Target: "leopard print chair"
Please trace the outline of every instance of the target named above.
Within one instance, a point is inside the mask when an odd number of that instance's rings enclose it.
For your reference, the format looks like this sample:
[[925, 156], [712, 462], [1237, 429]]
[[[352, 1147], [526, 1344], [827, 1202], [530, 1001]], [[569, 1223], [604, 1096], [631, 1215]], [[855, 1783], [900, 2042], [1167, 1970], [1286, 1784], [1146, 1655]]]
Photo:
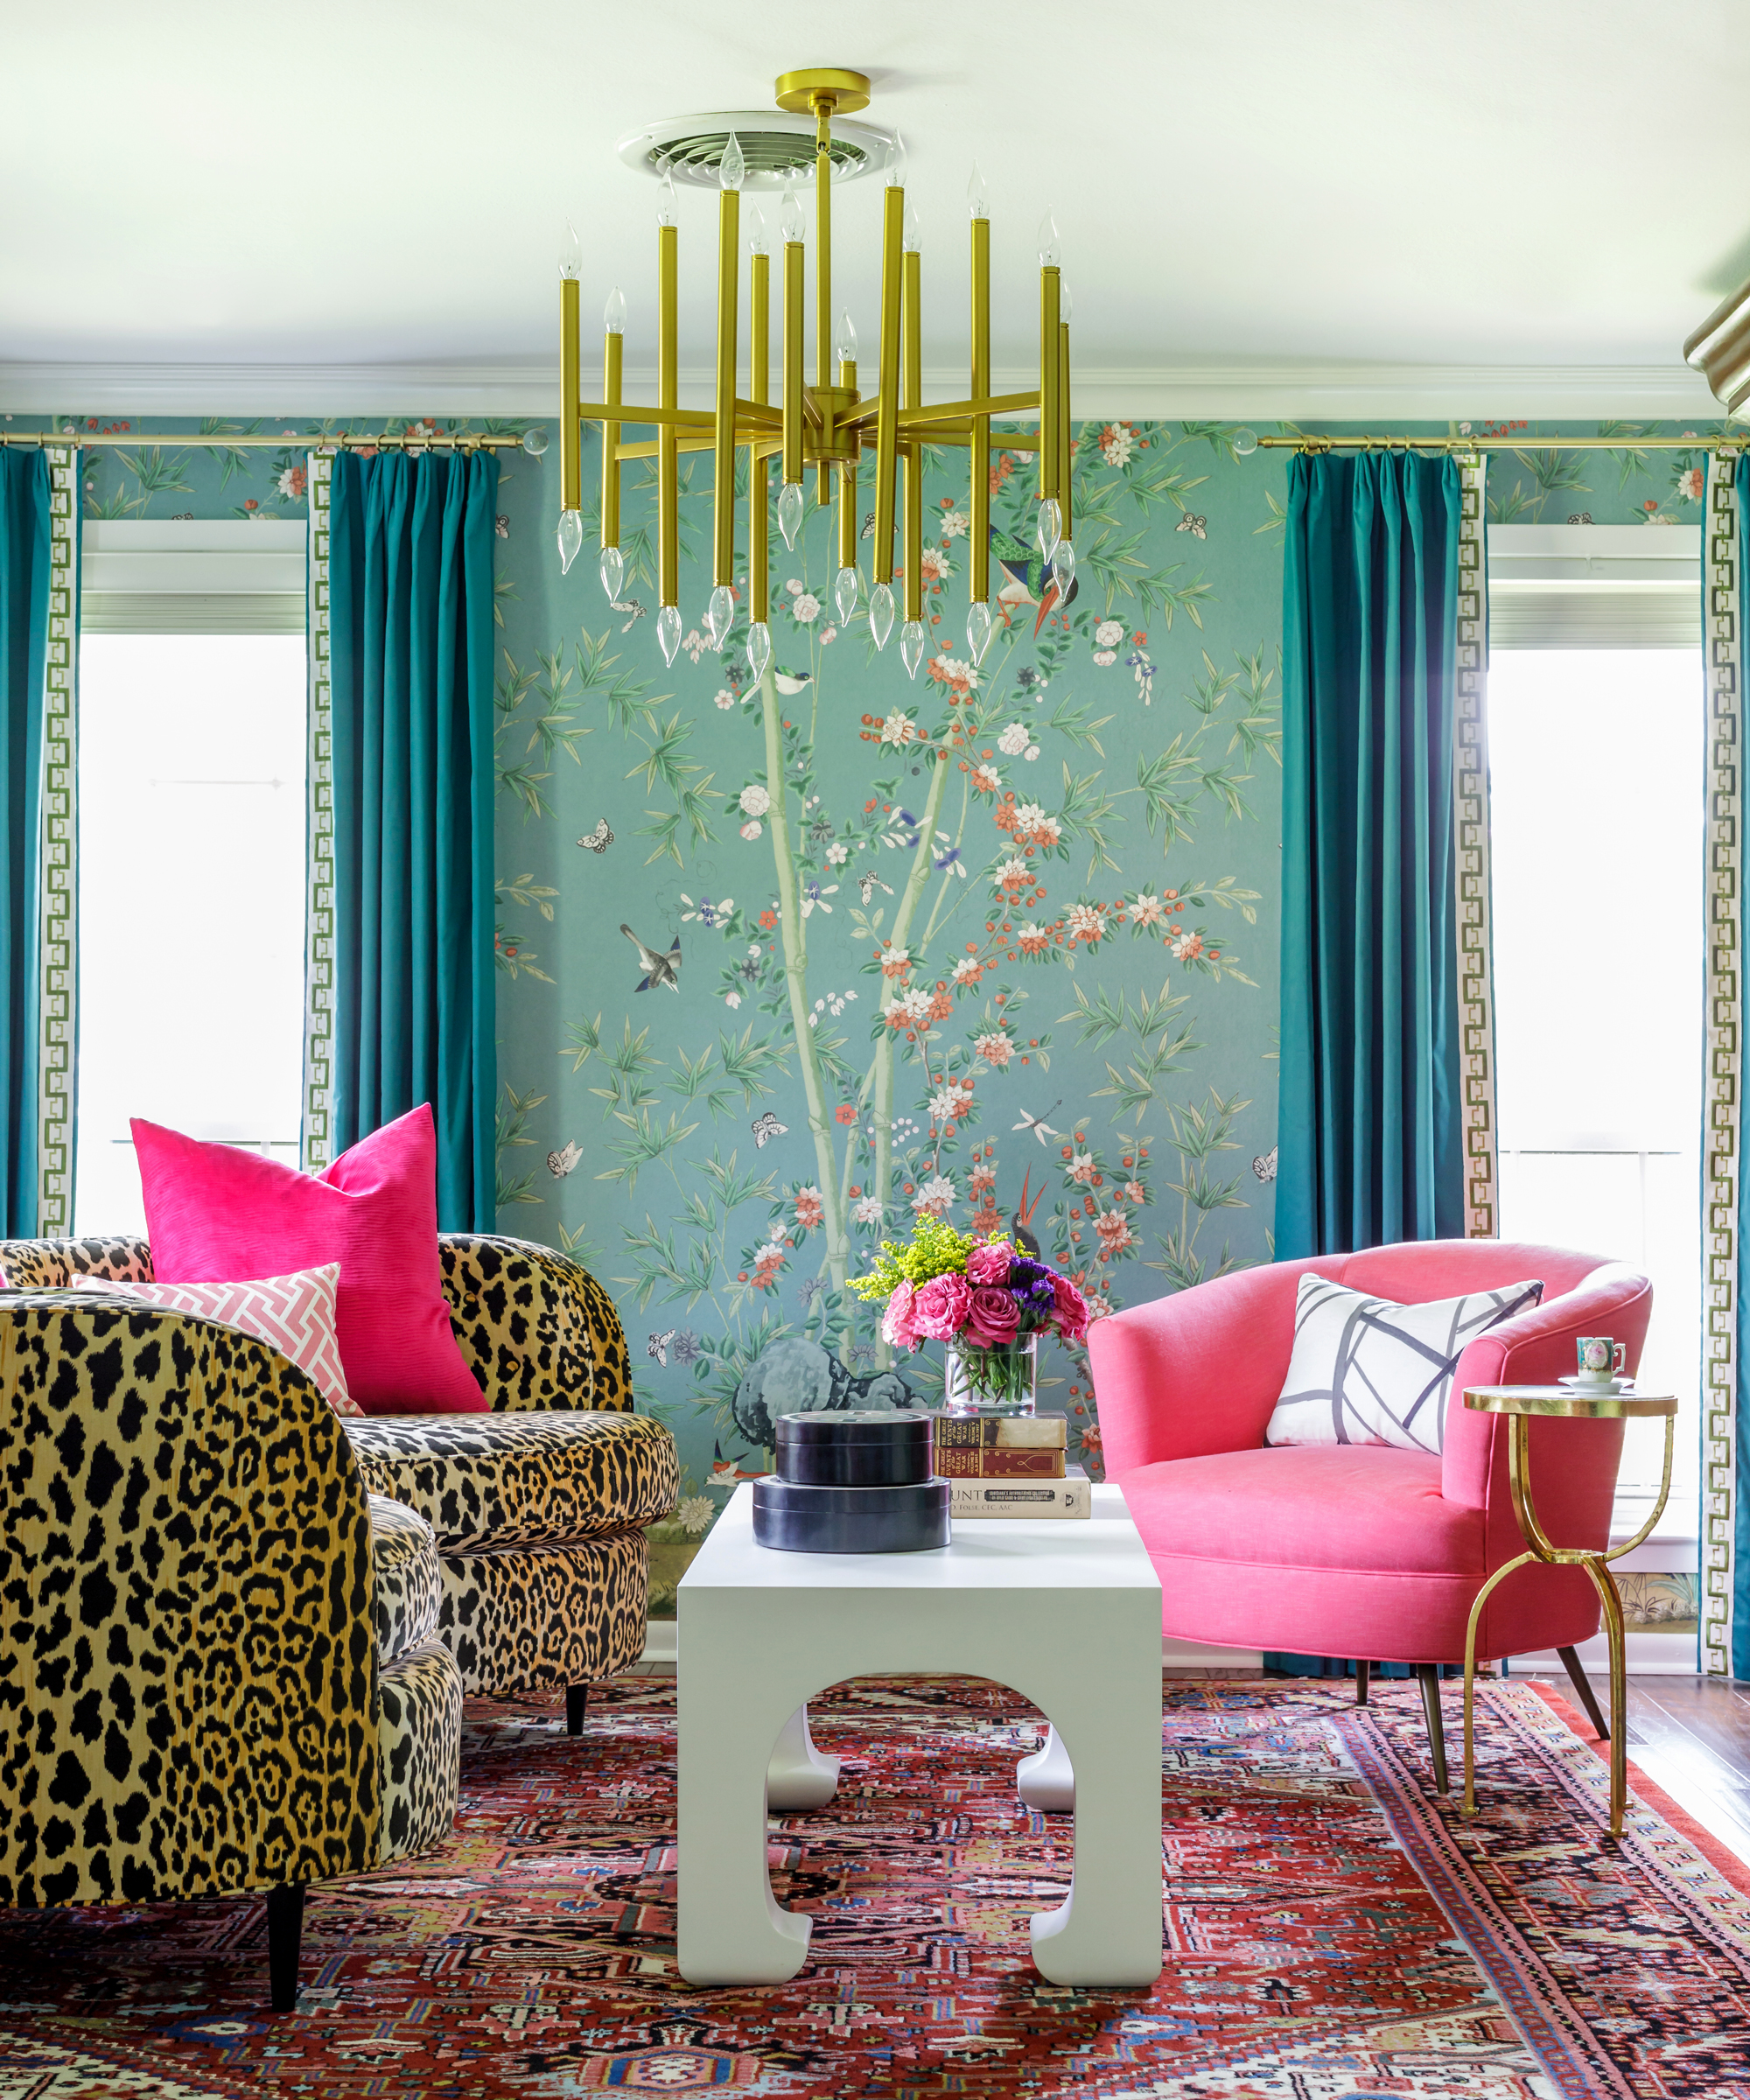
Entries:
[[294, 2005], [304, 1886], [432, 1849], [446, 1838], [457, 1810], [462, 1718], [461, 1671], [438, 1632], [443, 1586], [434, 1534], [416, 1511], [370, 1492], [341, 1423], [308, 1377], [267, 1345], [217, 1322], [52, 1287], [74, 1268], [138, 1275], [138, 1255], [90, 1242], [76, 1247], [13, 1242], [0, 1256], [18, 1289], [0, 1299], [0, 1905], [138, 1904], [267, 1890], [271, 1999], [276, 2011]]
[[[566, 1688], [569, 1729], [582, 1732], [589, 1686], [637, 1661], [645, 1642], [649, 1556], [644, 1526], [672, 1510], [679, 1488], [674, 1438], [662, 1424], [634, 1414], [629, 1361], [622, 1326], [609, 1295], [580, 1264], [548, 1248], [498, 1236], [441, 1235], [442, 1280], [459, 1348], [491, 1405], [485, 1414], [349, 1418], [344, 1424], [367, 1489], [417, 1510], [436, 1535], [441, 1584], [438, 1633], [457, 1661], [466, 1693], [505, 1695]], [[150, 1250], [142, 1240], [0, 1242], [0, 1265], [18, 1289], [52, 1286], [76, 1269], [122, 1280], [150, 1277]]]

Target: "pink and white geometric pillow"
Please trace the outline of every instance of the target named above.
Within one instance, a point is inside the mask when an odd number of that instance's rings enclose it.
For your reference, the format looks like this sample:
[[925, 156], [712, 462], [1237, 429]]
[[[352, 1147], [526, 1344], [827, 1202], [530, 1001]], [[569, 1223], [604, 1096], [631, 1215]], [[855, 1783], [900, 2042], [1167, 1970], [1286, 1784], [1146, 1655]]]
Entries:
[[285, 1276], [242, 1282], [177, 1283], [118, 1282], [82, 1274], [69, 1278], [69, 1286], [103, 1295], [135, 1298], [164, 1308], [225, 1322], [270, 1345], [311, 1377], [338, 1415], [355, 1418], [364, 1412], [350, 1396], [340, 1352], [336, 1325], [336, 1294], [340, 1266], [332, 1264]]

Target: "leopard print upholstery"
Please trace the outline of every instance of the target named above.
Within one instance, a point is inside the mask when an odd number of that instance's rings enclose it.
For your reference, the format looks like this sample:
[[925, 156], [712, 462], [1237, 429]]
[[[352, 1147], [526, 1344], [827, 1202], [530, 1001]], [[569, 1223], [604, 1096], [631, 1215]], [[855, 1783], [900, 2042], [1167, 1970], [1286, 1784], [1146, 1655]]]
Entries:
[[439, 1235], [442, 1278], [459, 1347], [494, 1410], [630, 1410], [634, 1404], [630, 1363], [621, 1322], [609, 1294], [581, 1265], [551, 1249], [497, 1235]]
[[311, 1380], [269, 1347], [229, 1327], [146, 1305], [113, 1305], [68, 1291], [0, 1297], [0, 1903], [17, 1907], [192, 1898], [357, 1872], [382, 1857], [382, 1808], [368, 1502], [344, 1428]]
[[430, 1527], [416, 1511], [401, 1502], [372, 1493], [368, 1497], [375, 1642], [380, 1671], [432, 1636], [437, 1628], [442, 1600], [442, 1581], [435, 1540]]
[[383, 1796], [379, 1865], [436, 1849], [447, 1839], [458, 1810], [463, 1685], [456, 1661], [444, 1642], [433, 1634], [379, 1670], [378, 1738]]
[[74, 1240], [0, 1240], [0, 1269], [12, 1291], [52, 1290], [65, 1285], [73, 1274], [82, 1273], [116, 1282], [153, 1281], [149, 1246], [144, 1239], [124, 1236]]
[[440, 1558], [444, 1593], [439, 1630], [458, 1665], [469, 1694], [528, 1692], [599, 1680], [638, 1661], [645, 1642], [648, 1578], [648, 1547], [641, 1529], [559, 1545], [509, 1546]]
[[413, 1506], [431, 1527], [441, 1551], [562, 1542], [608, 1534], [653, 1521], [673, 1508], [679, 1486], [675, 1442], [666, 1427], [648, 1418], [620, 1414], [510, 1414], [349, 1418], [346, 1427], [368, 1488]]

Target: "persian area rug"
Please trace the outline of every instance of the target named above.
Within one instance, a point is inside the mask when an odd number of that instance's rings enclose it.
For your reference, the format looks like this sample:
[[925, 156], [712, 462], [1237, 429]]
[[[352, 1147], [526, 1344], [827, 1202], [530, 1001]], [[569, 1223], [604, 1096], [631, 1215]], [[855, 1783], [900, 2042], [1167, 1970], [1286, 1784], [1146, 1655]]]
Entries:
[[579, 1740], [549, 1702], [471, 1705], [460, 1824], [444, 1853], [312, 1893], [299, 2011], [269, 2018], [262, 1906], [249, 1899], [141, 1911], [16, 1914], [0, 1919], [0, 2100], [200, 2100], [257, 2094], [410, 2096], [770, 2094], [809, 2100], [933, 2100], [938, 2096], [1259, 2100], [1750, 2100], [1750, 1900], [1651, 1808], [1635, 1805], [1620, 1848], [1606, 1843], [1606, 1768], [1548, 1701], [1521, 1682], [1484, 1688], [1482, 1816], [1472, 1826], [1432, 1796], [1417, 1687], [1379, 1687], [1368, 1710], [1330, 1682], [1169, 1682], [1165, 1709], [1166, 1970], [1152, 1992], [1054, 1988], [1029, 1963], [1028, 1916], [1061, 1900], [1073, 1852], [1071, 1819], [1029, 1813], [1012, 1790], [1015, 1760], [1038, 1743], [1038, 1715], [1002, 1688], [965, 1680], [857, 1681], [810, 1709], [817, 1740], [845, 1759], [840, 1796], [823, 1811], [775, 1823], [770, 1859], [778, 1899], [815, 1914], [814, 1958], [794, 1984], [776, 1989], [690, 1990], [673, 1965], [675, 1750], [671, 1682], [626, 1677], [600, 1694]]

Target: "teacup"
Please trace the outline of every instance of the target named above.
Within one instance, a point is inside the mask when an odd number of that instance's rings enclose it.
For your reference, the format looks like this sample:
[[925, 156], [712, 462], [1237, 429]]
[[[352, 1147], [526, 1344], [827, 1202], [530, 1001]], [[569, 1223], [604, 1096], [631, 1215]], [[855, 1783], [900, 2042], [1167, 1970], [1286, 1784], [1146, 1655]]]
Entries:
[[1626, 1344], [1607, 1337], [1577, 1338], [1578, 1376], [1583, 1382], [1606, 1383], [1622, 1375], [1626, 1355]]

